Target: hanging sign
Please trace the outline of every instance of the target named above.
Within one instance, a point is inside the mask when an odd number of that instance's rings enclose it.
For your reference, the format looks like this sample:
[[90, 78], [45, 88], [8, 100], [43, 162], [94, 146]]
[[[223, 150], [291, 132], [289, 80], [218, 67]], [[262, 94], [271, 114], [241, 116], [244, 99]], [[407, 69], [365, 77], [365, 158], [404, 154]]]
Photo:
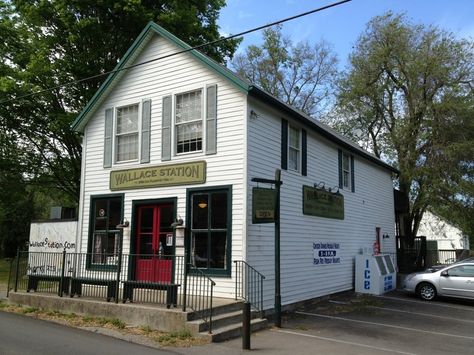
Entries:
[[324, 189], [320, 189], [309, 186], [303, 186], [303, 214], [328, 218], [339, 219], [344, 220], [344, 196], [339, 193], [335, 194]]
[[206, 161], [193, 162], [180, 164], [164, 165], [151, 167], [123, 170], [111, 171], [110, 176], [110, 190], [119, 190], [158, 187], [192, 184], [198, 184], [206, 182]]
[[275, 223], [275, 215], [276, 193], [275, 189], [262, 188], [254, 187], [252, 191], [252, 223], [256, 224], [261, 223]]

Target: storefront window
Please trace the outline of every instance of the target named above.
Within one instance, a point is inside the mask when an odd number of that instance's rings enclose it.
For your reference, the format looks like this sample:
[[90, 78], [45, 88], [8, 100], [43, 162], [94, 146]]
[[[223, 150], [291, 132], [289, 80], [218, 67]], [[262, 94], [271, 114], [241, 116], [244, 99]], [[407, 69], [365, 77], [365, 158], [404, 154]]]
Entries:
[[219, 274], [230, 274], [230, 240], [231, 212], [230, 189], [212, 190], [195, 192], [190, 195], [191, 211], [191, 261], [196, 267], [208, 270], [210, 273]]
[[93, 197], [91, 203], [91, 227], [88, 252], [90, 252], [89, 265], [115, 265], [116, 257], [119, 251], [121, 231], [116, 226], [121, 223], [122, 217], [123, 196], [113, 196], [111, 197]]

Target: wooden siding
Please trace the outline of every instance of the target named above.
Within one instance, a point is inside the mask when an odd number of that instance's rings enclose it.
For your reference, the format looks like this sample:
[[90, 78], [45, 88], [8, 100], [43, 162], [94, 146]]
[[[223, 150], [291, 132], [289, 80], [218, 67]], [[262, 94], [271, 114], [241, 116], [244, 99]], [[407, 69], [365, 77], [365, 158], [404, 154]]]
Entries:
[[[80, 232], [81, 240], [81, 252], [87, 252], [87, 245], [89, 230], [90, 196], [109, 194], [109, 181], [110, 171], [132, 168], [152, 166], [163, 164], [161, 160], [161, 116], [162, 96], [172, 95], [189, 90], [202, 88], [204, 93], [207, 84], [218, 84], [217, 129], [217, 154], [207, 156], [203, 153], [197, 153], [174, 156], [165, 164], [202, 160], [207, 160], [207, 180], [205, 184], [174, 187], [151, 188], [125, 191], [124, 216], [131, 222], [132, 201], [139, 200], [177, 197], [177, 215], [186, 221], [186, 188], [194, 188], [227, 185], [232, 185], [233, 192], [232, 201], [232, 260], [242, 260], [242, 236], [245, 230], [245, 201], [244, 164], [246, 96], [228, 82], [188, 54], [183, 54], [131, 69], [125, 74], [96, 112], [86, 127], [85, 134], [85, 155], [87, 159], [82, 167], [84, 176], [81, 209], [83, 215]], [[116, 164], [110, 169], [103, 169], [104, 125], [105, 109], [131, 103], [141, 103], [143, 99], [151, 99], [151, 134], [150, 163], [142, 164], [138, 162], [123, 164]], [[176, 47], [156, 34], [135, 62], [142, 62], [177, 51]], [[234, 287], [234, 278], [222, 277], [213, 277], [217, 284], [215, 291], [216, 296], [233, 297]], [[123, 244], [123, 253], [130, 252], [130, 232], [135, 227], [131, 224], [130, 228], [124, 229]]]
[[[307, 177], [292, 171], [282, 171], [281, 206], [281, 289], [283, 305], [354, 288], [354, 257], [364, 248], [372, 248], [372, 244], [375, 240], [375, 228], [381, 226], [381, 234], [389, 234], [390, 238], [383, 240], [382, 251], [395, 253], [394, 223], [394, 208], [391, 173], [355, 155], [355, 194], [348, 190], [341, 190], [345, 203], [345, 220], [340, 220], [304, 215], [302, 211], [302, 186], [324, 182], [327, 189], [338, 185], [338, 176], [337, 145], [319, 136], [311, 130], [307, 130]], [[254, 177], [273, 179], [275, 170], [280, 167], [280, 146], [281, 114], [270, 108], [251, 100], [248, 110], [254, 110], [257, 114], [257, 118], [249, 118], [248, 127], [248, 172], [247, 181], [249, 181], [247, 201], [248, 207], [247, 217], [248, 221], [246, 259], [254, 267], [266, 276], [264, 296], [265, 308], [273, 308], [274, 300], [274, 224], [251, 224], [251, 188], [257, 185], [249, 180]], [[340, 244], [341, 264], [313, 266], [313, 242], [335, 242]], [[288, 117], [283, 117], [296, 127], [303, 128]]]

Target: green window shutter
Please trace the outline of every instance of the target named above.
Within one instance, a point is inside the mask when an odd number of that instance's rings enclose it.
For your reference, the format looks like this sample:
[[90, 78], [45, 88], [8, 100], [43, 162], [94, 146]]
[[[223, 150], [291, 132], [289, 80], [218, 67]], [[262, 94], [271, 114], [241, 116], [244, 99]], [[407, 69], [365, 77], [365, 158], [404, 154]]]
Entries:
[[287, 170], [288, 162], [288, 121], [282, 118], [281, 123], [281, 169], [286, 170]]
[[103, 168], [110, 168], [112, 165], [112, 156], [113, 152], [112, 148], [113, 134], [113, 108], [105, 109], [104, 135], [104, 151]]
[[339, 181], [339, 188], [343, 189], [343, 179], [342, 162], [342, 150], [340, 149], [338, 149], [338, 163]]
[[150, 163], [150, 139], [151, 117], [151, 100], [143, 100], [142, 105], [142, 118], [141, 141], [141, 154], [140, 163]]
[[217, 84], [207, 86], [206, 102], [206, 154], [216, 154], [217, 150], [216, 148], [217, 140]]
[[307, 134], [306, 130], [302, 129], [301, 134], [302, 132], [302, 157], [301, 161], [302, 163], [301, 172], [303, 176], [307, 176]]
[[355, 192], [355, 182], [354, 161], [354, 157], [352, 154], [350, 157], [350, 161], [351, 179], [351, 191], [354, 192]]
[[172, 96], [163, 97], [162, 104], [162, 132], [161, 159], [163, 161], [167, 161], [171, 159], [171, 135], [172, 113]]

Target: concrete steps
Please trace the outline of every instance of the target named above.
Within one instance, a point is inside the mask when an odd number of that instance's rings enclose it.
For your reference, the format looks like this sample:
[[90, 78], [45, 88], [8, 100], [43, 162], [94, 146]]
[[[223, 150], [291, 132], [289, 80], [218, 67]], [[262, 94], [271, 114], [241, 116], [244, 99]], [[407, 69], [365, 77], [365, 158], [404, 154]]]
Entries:
[[[213, 342], [221, 342], [230, 339], [242, 336], [242, 302], [236, 302], [234, 303], [217, 307], [213, 310], [212, 327], [212, 333], [208, 332], [209, 328], [209, 324], [199, 317], [199, 314], [191, 313], [189, 318], [193, 318], [186, 323], [186, 326], [194, 335], [207, 338]], [[251, 317], [251, 331], [254, 332], [268, 327], [268, 321], [264, 318], [260, 318], [260, 312], [252, 312]]]

